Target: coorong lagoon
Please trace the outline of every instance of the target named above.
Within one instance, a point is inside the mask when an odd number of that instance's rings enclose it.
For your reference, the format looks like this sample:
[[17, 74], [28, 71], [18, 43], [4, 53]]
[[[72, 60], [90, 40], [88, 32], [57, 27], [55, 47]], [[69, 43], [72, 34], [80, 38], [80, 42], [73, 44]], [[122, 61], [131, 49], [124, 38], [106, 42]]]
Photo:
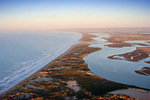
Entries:
[[[110, 37], [110, 35], [99, 33], [92, 33], [90, 34], [94, 35], [98, 37], [94, 37], [95, 42], [90, 45], [90, 47], [94, 47], [101, 48], [102, 50], [95, 52], [92, 53], [85, 57], [84, 58], [85, 62], [89, 65], [89, 69], [94, 73], [99, 76], [108, 80], [109, 80], [120, 83], [137, 86], [143, 88], [145, 88], [150, 89], [150, 77], [148, 76], [146, 76], [135, 73], [135, 70], [139, 70], [144, 67], [149, 67], [150, 65], [150, 64], [144, 62], [150, 60], [150, 57], [147, 58], [139, 61], [140, 62], [133, 62], [125, 60], [121, 60], [109, 59], [108, 57], [113, 55], [122, 54], [129, 52], [134, 52], [132, 51], [136, 50], [136, 47], [140, 47], [140, 45], [135, 45], [127, 47], [117, 48], [109, 47], [104, 45], [111, 44], [105, 40], [106, 38]], [[127, 42], [134, 43], [148, 44], [148, 43], [141, 41], [129, 41]]]

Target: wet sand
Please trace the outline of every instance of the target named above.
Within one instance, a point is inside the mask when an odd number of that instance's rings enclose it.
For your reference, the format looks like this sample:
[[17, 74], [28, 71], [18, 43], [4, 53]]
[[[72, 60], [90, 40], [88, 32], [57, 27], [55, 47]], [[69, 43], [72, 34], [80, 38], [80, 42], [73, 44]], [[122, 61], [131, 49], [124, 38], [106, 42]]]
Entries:
[[[130, 87], [130, 88], [135, 86], [130, 86], [110, 81], [109, 81], [98, 76], [94, 74], [89, 70], [88, 66], [83, 59], [86, 56], [93, 52], [95, 52], [101, 50], [101, 48], [98, 48], [88, 47], [92, 41], [91, 37], [93, 37], [93, 36], [86, 33], [81, 34], [83, 35], [82, 39], [80, 41], [84, 43], [77, 44], [73, 46], [65, 53], [59, 57], [34, 74], [33, 75], [22, 82], [6, 93], [1, 96], [1, 99], [45, 99], [62, 99], [62, 100], [67, 98], [72, 100], [76, 98], [79, 99], [103, 99], [124, 98], [124, 100], [128, 99], [130, 100], [134, 100], [128, 96], [122, 95], [107, 94], [107, 91], [108, 92], [120, 89], [126, 89]], [[69, 86], [67, 85], [71, 82], [76, 82], [74, 86]], [[78, 91], [75, 91], [73, 87], [78, 85]]]

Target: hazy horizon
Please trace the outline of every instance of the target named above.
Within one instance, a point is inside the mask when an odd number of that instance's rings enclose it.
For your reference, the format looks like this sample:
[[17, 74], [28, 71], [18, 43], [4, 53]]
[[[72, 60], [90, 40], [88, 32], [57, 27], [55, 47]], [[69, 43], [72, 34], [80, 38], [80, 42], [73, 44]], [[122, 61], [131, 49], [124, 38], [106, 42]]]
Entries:
[[1, 0], [0, 3], [0, 31], [9, 31], [13, 30], [17, 31], [24, 30], [47, 30], [58, 29], [79, 28], [124, 28], [129, 27], [127, 28], [146, 27], [150, 27], [150, 15], [149, 11], [150, 7], [150, 1], [148, 0], [94, 0], [12, 0]]

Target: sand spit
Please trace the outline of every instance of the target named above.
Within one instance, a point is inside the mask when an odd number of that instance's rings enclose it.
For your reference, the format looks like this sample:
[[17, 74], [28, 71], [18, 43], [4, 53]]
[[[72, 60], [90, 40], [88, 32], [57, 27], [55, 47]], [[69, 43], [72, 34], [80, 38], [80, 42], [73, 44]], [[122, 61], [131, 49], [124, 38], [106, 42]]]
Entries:
[[[14, 99], [23, 95], [29, 94], [31, 96], [26, 96], [20, 99], [45, 99], [60, 99], [64, 100], [68, 98], [83, 99], [114, 99], [133, 100], [135, 99], [128, 97], [130, 96], [123, 95], [107, 94], [108, 92], [113, 91], [119, 89], [126, 89], [129, 87], [134, 87], [132, 86], [125, 85], [110, 81], [104, 79], [95, 75], [88, 73], [91, 73], [88, 67], [88, 66], [83, 59], [86, 56], [93, 52], [95, 52], [101, 50], [101, 48], [96, 48], [88, 47], [90, 42], [92, 42], [91, 38], [85, 39], [85, 38], [80, 40], [84, 41], [85, 40], [85, 43], [81, 43], [73, 46], [64, 54], [59, 57], [49, 64], [33, 75], [24, 81], [19, 84], [9, 91], [3, 95], [2, 94], [1, 99], [6, 99], [4, 100], [10, 99]], [[83, 37], [90, 37], [92, 36], [86, 33], [83, 33]], [[55, 66], [60, 66], [59, 68], [57, 67], [55, 69]], [[78, 89], [76, 89], [72, 88], [74, 87]]]

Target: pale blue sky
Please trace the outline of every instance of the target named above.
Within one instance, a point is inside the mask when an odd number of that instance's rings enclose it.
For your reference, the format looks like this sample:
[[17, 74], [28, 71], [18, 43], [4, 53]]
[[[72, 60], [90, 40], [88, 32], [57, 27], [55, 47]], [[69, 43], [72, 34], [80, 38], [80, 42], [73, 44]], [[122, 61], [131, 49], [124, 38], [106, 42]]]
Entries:
[[149, 27], [150, 25], [150, 0], [0, 0], [0, 30], [47, 30], [51, 29], [68, 28], [93, 28], [112, 27]]

